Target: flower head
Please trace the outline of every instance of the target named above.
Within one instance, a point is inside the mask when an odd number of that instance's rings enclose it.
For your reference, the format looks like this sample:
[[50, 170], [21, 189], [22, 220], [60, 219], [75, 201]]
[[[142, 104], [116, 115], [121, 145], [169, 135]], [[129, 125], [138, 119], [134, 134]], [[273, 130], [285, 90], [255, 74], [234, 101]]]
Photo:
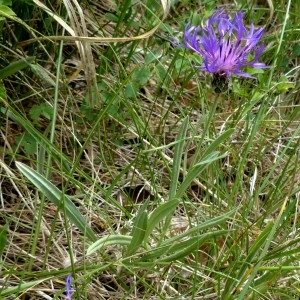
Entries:
[[223, 9], [219, 9], [208, 19], [205, 25], [197, 26], [193, 26], [187, 23], [184, 33], [184, 46], [194, 51], [203, 57], [203, 63], [199, 68], [208, 72], [228, 77], [233, 74], [246, 77], [253, 77], [249, 74], [242, 71], [242, 68], [248, 66], [258, 68], [268, 68], [265, 64], [258, 61], [264, 49], [264, 45], [259, 43], [263, 33], [263, 27], [255, 30], [253, 23], [248, 30], [243, 23], [243, 12], [237, 12], [232, 19]]
[[66, 294], [67, 300], [72, 300], [72, 292], [76, 290], [72, 287], [72, 276], [70, 275], [68, 275], [66, 279]]

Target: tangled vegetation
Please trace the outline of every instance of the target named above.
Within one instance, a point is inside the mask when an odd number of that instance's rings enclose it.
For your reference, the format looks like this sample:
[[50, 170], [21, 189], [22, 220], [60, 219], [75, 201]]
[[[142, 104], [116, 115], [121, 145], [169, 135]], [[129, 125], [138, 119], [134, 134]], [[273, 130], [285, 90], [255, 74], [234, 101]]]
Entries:
[[[299, 227], [300, 174], [299, 170], [300, 112], [299, 90], [300, 86], [299, 1], [239, 1], [153, 0], [96, 1], [61, 0], [1, 0], [0, 7], [2, 32], [0, 62], [0, 299], [270, 299], [298, 299], [300, 287], [300, 236]], [[244, 26], [264, 28], [264, 34], [259, 35], [265, 47], [259, 61], [270, 68], [246, 68], [242, 71], [256, 78], [237, 77], [236, 72], [225, 78], [199, 69], [204, 57], [183, 47], [185, 24], [202, 25], [218, 8], [232, 14], [242, 10]]]

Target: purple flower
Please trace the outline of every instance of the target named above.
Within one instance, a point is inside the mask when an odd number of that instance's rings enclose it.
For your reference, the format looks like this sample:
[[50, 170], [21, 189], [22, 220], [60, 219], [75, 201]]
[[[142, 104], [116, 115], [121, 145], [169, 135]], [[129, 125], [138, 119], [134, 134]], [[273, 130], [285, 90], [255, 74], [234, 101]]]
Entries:
[[70, 275], [68, 275], [66, 279], [66, 296], [67, 300], [72, 300], [72, 293], [75, 289], [72, 286], [72, 276]]
[[249, 29], [246, 29], [243, 23], [243, 12], [236, 12], [233, 18], [226, 14], [223, 9], [219, 9], [208, 19], [205, 25], [197, 26], [193, 26], [187, 23], [184, 33], [184, 46], [194, 51], [203, 57], [203, 64], [198, 67], [202, 70], [222, 76], [228, 77], [234, 74], [240, 76], [254, 78], [249, 74], [242, 71], [242, 68], [248, 66], [258, 68], [268, 68], [265, 64], [258, 61], [264, 49], [264, 44], [258, 45], [263, 33], [263, 28], [255, 29], [252, 23]]

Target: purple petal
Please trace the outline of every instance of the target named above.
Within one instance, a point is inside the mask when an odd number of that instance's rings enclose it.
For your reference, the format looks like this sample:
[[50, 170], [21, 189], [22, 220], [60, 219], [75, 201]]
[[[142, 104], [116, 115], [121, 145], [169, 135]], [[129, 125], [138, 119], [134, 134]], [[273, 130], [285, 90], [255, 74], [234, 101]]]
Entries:
[[242, 68], [249, 66], [260, 68], [268, 68], [265, 64], [258, 61], [264, 49], [264, 45], [259, 43], [263, 33], [263, 27], [255, 30], [253, 23], [247, 30], [243, 22], [244, 12], [237, 12], [232, 19], [223, 9], [219, 9], [210, 16], [205, 24], [197, 27], [187, 24], [184, 33], [184, 43], [185, 47], [197, 53], [203, 57], [203, 65], [198, 68], [211, 73], [215, 73], [229, 76], [233, 74], [245, 77], [253, 77], [247, 73], [242, 71]]
[[72, 286], [72, 276], [70, 275], [68, 275], [66, 279], [66, 296], [67, 300], [72, 300], [72, 293], [75, 289]]

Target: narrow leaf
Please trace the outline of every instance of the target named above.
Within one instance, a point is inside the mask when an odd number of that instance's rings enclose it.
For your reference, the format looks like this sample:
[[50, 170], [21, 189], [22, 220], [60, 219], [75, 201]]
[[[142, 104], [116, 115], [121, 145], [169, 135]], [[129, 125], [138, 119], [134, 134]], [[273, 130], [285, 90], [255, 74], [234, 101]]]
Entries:
[[37, 285], [43, 282], [43, 280], [35, 280], [37, 281], [25, 282], [19, 283], [18, 285], [11, 287], [3, 289], [0, 292], [0, 296], [9, 296], [9, 295], [21, 293], [21, 292]]
[[0, 80], [0, 101], [2, 102], [3, 100], [7, 100], [7, 96], [6, 89], [4, 85], [2, 80]]
[[217, 230], [219, 231], [214, 231], [206, 233], [196, 237], [192, 237], [186, 240], [177, 240], [172, 242], [172, 243], [168, 240], [159, 247], [149, 252], [138, 261], [149, 261], [157, 258], [157, 263], [162, 263], [169, 262], [180, 259], [190, 254], [194, 251], [198, 249], [205, 242], [214, 238], [228, 233], [228, 230]]
[[41, 78], [43, 82], [46, 87], [55, 87], [55, 83], [53, 79], [50, 76], [46, 70], [46, 69], [39, 65], [32, 64], [31, 67], [31, 69], [35, 72], [37, 76]]
[[253, 263], [253, 258], [260, 252], [261, 248], [261, 247], [266, 241], [271, 230], [274, 225], [273, 222], [270, 222], [266, 227], [260, 234], [256, 239], [255, 241], [249, 250], [248, 254], [246, 258], [246, 265], [250, 266], [248, 265], [252, 263]]
[[108, 235], [110, 236], [106, 236], [93, 243], [93, 244], [88, 247], [86, 255], [91, 255], [91, 254], [105, 246], [112, 245], [128, 245], [131, 243], [132, 237], [133, 236], [117, 235]]
[[213, 152], [203, 158], [203, 160], [190, 169], [181, 185], [180, 186], [175, 196], [178, 199], [182, 197], [186, 190], [190, 185], [195, 178], [207, 167], [213, 162], [225, 156], [227, 156], [227, 153], [221, 155], [220, 156], [218, 152]]
[[171, 200], [167, 202], [162, 204], [153, 211], [150, 216], [148, 222], [148, 226], [145, 235], [145, 240], [146, 240], [153, 230], [158, 224], [161, 221], [165, 218], [169, 216], [173, 213], [177, 206], [178, 206], [179, 202], [178, 200]]
[[173, 200], [175, 196], [178, 184], [178, 180], [180, 172], [180, 168], [182, 159], [183, 148], [187, 130], [189, 119], [187, 116], [183, 121], [183, 122], [180, 128], [178, 135], [176, 139], [177, 143], [174, 150], [173, 166], [172, 168], [171, 181], [169, 195], [169, 200]]
[[201, 245], [208, 240], [210, 240], [228, 233], [228, 230], [220, 230], [218, 231], [210, 232], [202, 235], [198, 237], [193, 237], [185, 241], [181, 242], [174, 246], [170, 247], [166, 257], [162, 257], [161, 260], [164, 262], [171, 262], [185, 257], [190, 254], [196, 250], [198, 250]]
[[16, 16], [15, 12], [8, 7], [9, 6], [4, 5], [0, 5], [0, 15], [4, 16], [5, 17], [12, 16]]
[[3, 252], [6, 245], [7, 239], [8, 224], [5, 224], [2, 228], [0, 232], [0, 259], [1, 261], [1, 256]]
[[[239, 282], [235, 288], [235, 290], [238, 290], [244, 285], [245, 281], [248, 281], [250, 276], [253, 271], [253, 267], [256, 262], [253, 258], [256, 256], [256, 261], [259, 257], [259, 255], [262, 249], [261, 249], [263, 245], [268, 237], [271, 231], [274, 224], [273, 222], [270, 222], [257, 238], [254, 243], [249, 250], [248, 254], [246, 258], [239, 268], [240, 269], [238, 274], [237, 277], [239, 280]], [[229, 284], [233, 285], [230, 281]], [[231, 289], [231, 286], [227, 288]], [[240, 298], [241, 293], [238, 297]]]
[[46, 137], [35, 128], [33, 124], [29, 122], [21, 115], [16, 111], [11, 109], [8, 109], [4, 107], [0, 107], [0, 112], [2, 113], [21, 126], [37, 141], [37, 143], [43, 144], [49, 153], [65, 163], [68, 163], [67, 166], [70, 167], [71, 163], [68, 157], [63, 153], [56, 148], [54, 144], [49, 141]]
[[35, 57], [29, 57], [25, 60], [19, 60], [11, 63], [0, 71], [0, 80], [3, 79], [4, 79], [12, 75], [29, 66], [30, 66], [30, 63], [34, 61]]
[[187, 236], [189, 236], [196, 233], [197, 232], [203, 231], [209, 228], [211, 228], [222, 223], [223, 223], [233, 216], [236, 211], [237, 210], [232, 210], [227, 213], [222, 215], [206, 221], [203, 223], [196, 226], [191, 227], [190, 229], [180, 234], [168, 239], [163, 242], [163, 245], [169, 245], [169, 246], [176, 241], [178, 241], [182, 239]]
[[216, 151], [219, 145], [221, 144], [230, 137], [235, 130], [234, 128], [230, 128], [219, 136], [218, 135], [217, 139], [212, 142], [206, 150], [203, 155], [203, 157], [205, 157], [214, 151]]
[[145, 234], [147, 228], [148, 218], [148, 214], [146, 210], [148, 204], [147, 200], [142, 207], [141, 207], [133, 225], [132, 234], [131, 232], [132, 239], [127, 251], [126, 256], [129, 256], [135, 253], [136, 250], [140, 247], [144, 240]]
[[17, 168], [21, 171], [23, 175], [27, 177], [36, 187], [42, 193], [53, 203], [59, 208], [62, 202], [62, 199], [64, 199], [67, 217], [79, 230], [86, 234], [86, 235], [91, 241], [95, 241], [96, 237], [94, 233], [87, 223], [85, 219], [78, 210], [71, 200], [65, 195], [63, 195], [61, 191], [44, 177], [40, 174], [28, 166], [20, 162], [16, 162]]

